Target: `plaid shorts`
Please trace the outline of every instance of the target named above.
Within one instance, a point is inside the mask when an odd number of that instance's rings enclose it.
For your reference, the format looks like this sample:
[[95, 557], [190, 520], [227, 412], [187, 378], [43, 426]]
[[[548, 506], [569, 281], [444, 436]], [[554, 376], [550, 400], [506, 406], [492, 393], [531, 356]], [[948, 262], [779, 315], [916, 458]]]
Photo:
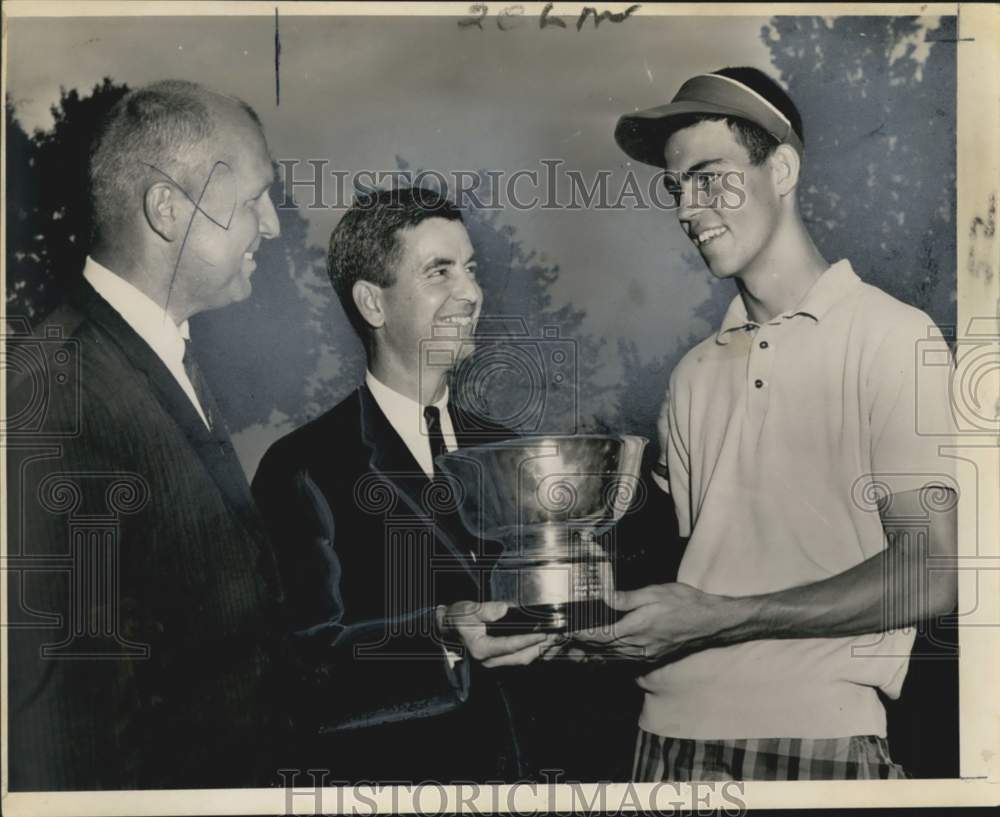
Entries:
[[659, 736], [639, 729], [632, 776], [634, 782], [677, 781], [778, 780], [906, 779], [908, 775], [902, 767], [891, 760], [885, 738], [869, 735], [829, 739], [775, 738], [741, 739], [707, 741]]

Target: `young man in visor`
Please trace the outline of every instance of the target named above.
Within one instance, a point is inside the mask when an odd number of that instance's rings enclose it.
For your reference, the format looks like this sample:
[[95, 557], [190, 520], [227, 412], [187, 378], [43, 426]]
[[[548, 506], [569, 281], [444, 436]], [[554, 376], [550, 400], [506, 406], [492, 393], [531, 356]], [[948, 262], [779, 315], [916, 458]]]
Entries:
[[[879, 696], [899, 697], [918, 621], [950, 611], [956, 603], [955, 577], [952, 568], [956, 549], [956, 489], [945, 447], [950, 438], [918, 434], [918, 417], [933, 429], [951, 429], [947, 367], [922, 367], [917, 348], [934, 327], [931, 318], [863, 281], [846, 258], [831, 264], [820, 252], [803, 221], [798, 199], [804, 152], [802, 121], [794, 103], [778, 85], [755, 68], [731, 68], [687, 80], [669, 104], [621, 117], [615, 141], [633, 159], [664, 168], [680, 224], [715, 277], [733, 279], [737, 291], [718, 329], [687, 353], [672, 373], [662, 413], [658, 483], [673, 495], [681, 536], [689, 537], [676, 582], [616, 594], [615, 605], [626, 612], [611, 632], [580, 633], [579, 638], [653, 664], [638, 683], [646, 691], [632, 775], [640, 781], [674, 780], [892, 778], [906, 775], [888, 754], [885, 711]], [[922, 537], [899, 536], [892, 520], [923, 519]], [[918, 401], [917, 381], [930, 386], [934, 401]]]

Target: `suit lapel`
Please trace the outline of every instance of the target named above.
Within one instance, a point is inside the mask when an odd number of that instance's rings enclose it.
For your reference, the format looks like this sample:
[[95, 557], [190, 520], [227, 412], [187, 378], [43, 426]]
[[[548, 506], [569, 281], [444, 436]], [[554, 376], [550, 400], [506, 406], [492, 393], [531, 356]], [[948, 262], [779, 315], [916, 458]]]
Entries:
[[412, 506], [417, 509], [422, 508], [422, 494], [429, 481], [403, 440], [392, 426], [365, 385], [358, 388], [362, 441], [370, 453], [369, 468], [389, 477]]
[[210, 394], [212, 416], [217, 420], [212, 431], [207, 428], [181, 386], [156, 354], [128, 324], [86, 281], [82, 281], [75, 297], [82, 312], [102, 329], [121, 350], [135, 369], [143, 373], [149, 382], [150, 389], [170, 417], [175, 421], [196, 454], [214, 480], [228, 504], [239, 513], [251, 512], [254, 506], [247, 481], [240, 465], [224, 422]]
[[[360, 408], [362, 442], [370, 451], [369, 468], [391, 482], [411, 513], [418, 516], [428, 516], [429, 510], [425, 498], [431, 483], [405, 443], [382, 412], [368, 388], [362, 384], [358, 390]], [[479, 571], [475, 569], [468, 550], [462, 548], [453, 536], [436, 522], [435, 531], [437, 537], [459, 561], [467, 573], [478, 585], [480, 581]]]

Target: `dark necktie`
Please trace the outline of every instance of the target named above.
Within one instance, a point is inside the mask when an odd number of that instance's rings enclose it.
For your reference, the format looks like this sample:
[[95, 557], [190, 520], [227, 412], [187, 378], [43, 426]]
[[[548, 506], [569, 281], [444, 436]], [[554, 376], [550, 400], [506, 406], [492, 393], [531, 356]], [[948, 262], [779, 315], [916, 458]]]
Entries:
[[[433, 465], [432, 475], [437, 477], [438, 471], [436, 459], [439, 455], [446, 454], [448, 450], [446, 446], [442, 431], [440, 413], [439, 409], [434, 406], [426, 406], [424, 410], [424, 416], [427, 428]], [[473, 562], [478, 562], [475, 550], [469, 549], [469, 554]]]
[[185, 340], [185, 348], [182, 363], [203, 412], [208, 422], [209, 430], [213, 427], [210, 391], [192, 352], [190, 341]]
[[434, 406], [426, 406], [423, 411], [429, 438], [430, 448], [433, 465], [433, 473], [437, 474], [436, 458], [440, 455], [447, 453], [447, 449], [445, 443], [442, 431], [440, 413], [439, 409]]

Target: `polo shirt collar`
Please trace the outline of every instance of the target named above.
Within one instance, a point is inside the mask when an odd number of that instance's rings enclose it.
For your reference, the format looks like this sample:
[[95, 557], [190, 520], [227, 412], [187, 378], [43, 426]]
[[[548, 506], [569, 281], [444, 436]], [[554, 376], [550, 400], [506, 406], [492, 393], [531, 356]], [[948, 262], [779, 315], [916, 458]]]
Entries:
[[729, 342], [729, 333], [735, 330], [744, 328], [752, 324], [749, 318], [743, 301], [741, 295], [737, 294], [730, 303], [725, 314], [720, 328], [716, 337], [717, 343], [725, 345]]
[[[797, 315], [806, 315], [819, 322], [835, 304], [845, 296], [860, 281], [848, 260], [842, 259], [832, 265], [820, 275], [797, 306], [790, 310], [775, 317], [771, 322], [775, 323]], [[724, 345], [728, 343], [731, 331], [759, 325], [749, 318], [741, 296], [737, 295], [729, 304], [716, 337], [717, 343]]]

